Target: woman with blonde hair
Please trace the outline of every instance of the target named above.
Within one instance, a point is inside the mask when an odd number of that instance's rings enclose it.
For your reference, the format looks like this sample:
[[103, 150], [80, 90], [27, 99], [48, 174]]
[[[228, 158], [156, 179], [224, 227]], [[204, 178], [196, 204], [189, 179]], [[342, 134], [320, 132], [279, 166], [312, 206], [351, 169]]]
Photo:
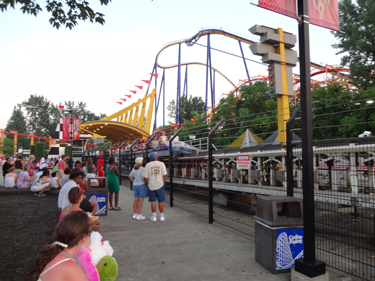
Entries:
[[33, 161], [35, 160], [35, 156], [33, 155], [29, 155], [27, 165], [28, 165], [30, 169], [29, 170], [29, 176], [33, 176], [34, 174], [34, 166]]
[[17, 175], [15, 167], [12, 167], [8, 169], [8, 173], [5, 175], [4, 182], [4, 187], [7, 189], [12, 189], [17, 188], [17, 186], [16, 184], [18, 179], [18, 175]]
[[31, 184], [31, 181], [35, 179], [36, 177], [36, 175], [30, 176], [29, 173], [30, 166], [27, 164], [26, 163], [23, 167], [23, 171], [20, 174], [17, 183], [17, 187], [20, 188], [30, 188]]
[[69, 214], [60, 221], [55, 228], [54, 235], [55, 242], [53, 244], [44, 246], [41, 251], [39, 257], [36, 261], [29, 276], [27, 277], [27, 281], [76, 281], [83, 281], [88, 280], [83, 270], [80, 265], [77, 254], [81, 248], [90, 246], [90, 226], [89, 219], [86, 213], [82, 211], [74, 211]]
[[135, 164], [133, 169], [129, 175], [129, 179], [133, 182], [133, 186], [135, 199], [133, 205], [133, 210], [134, 212], [133, 219], [142, 220], [146, 219], [145, 218], [141, 213], [143, 205], [144, 198], [147, 197], [147, 186], [144, 182], [143, 179], [142, 174], [144, 170], [144, 167], [142, 167], [143, 161], [143, 157], [139, 157], [135, 159]]

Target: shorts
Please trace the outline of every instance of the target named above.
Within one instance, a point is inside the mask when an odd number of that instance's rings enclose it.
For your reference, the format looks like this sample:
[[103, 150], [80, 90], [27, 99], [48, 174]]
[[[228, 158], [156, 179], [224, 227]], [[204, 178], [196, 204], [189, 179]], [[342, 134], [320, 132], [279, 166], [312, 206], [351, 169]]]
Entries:
[[83, 200], [80, 205], [80, 208], [85, 212], [90, 212], [90, 214], [93, 210], [93, 206], [92, 208], [90, 201], [86, 199], [83, 199]]
[[58, 171], [57, 175], [58, 173], [58, 177], [63, 177], [64, 175], [64, 171], [62, 170], [58, 170]]
[[165, 200], [165, 186], [163, 185], [162, 187], [156, 190], [149, 190], [149, 202], [156, 202], [156, 198], [157, 198], [159, 203], [164, 202]]
[[143, 185], [135, 185], [133, 186], [134, 190], [134, 197], [144, 198], [147, 197], [147, 185], [145, 184], [141, 184]]
[[49, 183], [45, 183], [45, 184], [36, 185], [32, 185], [30, 188], [31, 191], [34, 192], [39, 192], [43, 190], [41, 189], [43, 189], [49, 185]]

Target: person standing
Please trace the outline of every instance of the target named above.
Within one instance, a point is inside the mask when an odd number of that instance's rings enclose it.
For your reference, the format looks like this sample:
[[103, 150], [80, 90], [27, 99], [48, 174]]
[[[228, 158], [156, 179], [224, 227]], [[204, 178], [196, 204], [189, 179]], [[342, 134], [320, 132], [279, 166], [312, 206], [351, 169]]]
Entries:
[[[109, 210], [119, 211], [122, 210], [121, 207], [118, 207], [119, 195], [119, 189], [120, 191], [118, 177], [120, 174], [116, 166], [115, 165], [115, 160], [112, 156], [109, 160], [109, 164], [107, 168], [108, 189], [109, 191], [109, 202], [110, 206]], [[112, 203], [113, 197], [113, 193], [115, 193], [115, 207], [113, 207]]]
[[99, 159], [97, 161], [97, 165], [95, 166], [99, 167], [99, 165], [102, 165], [104, 168], [104, 162], [102, 158], [103, 158], [103, 155], [99, 155], [98, 157]]
[[158, 205], [160, 213], [160, 221], [165, 221], [166, 219], [164, 215], [164, 211], [165, 191], [165, 182], [167, 177], [167, 173], [165, 165], [163, 162], [157, 161], [157, 152], [152, 152], [149, 156], [151, 162], [147, 163], [147, 164], [143, 173], [143, 179], [150, 191], [149, 194], [149, 202], [151, 202], [152, 217], [150, 219], [151, 221], [156, 222], [156, 200], [157, 198], [159, 203]]
[[58, 177], [61, 178], [62, 178], [64, 174], [64, 170], [66, 169], [66, 158], [64, 155], [62, 160], [58, 162]]
[[44, 154], [40, 160], [39, 166], [39, 170], [41, 170], [45, 167], [47, 166]]
[[30, 167], [29, 171], [29, 175], [30, 177], [34, 175], [34, 165], [33, 161], [35, 160], [35, 156], [33, 155], [29, 155], [28, 161], [27, 163], [29, 166]]
[[129, 175], [129, 179], [133, 182], [134, 193], [135, 199], [133, 205], [133, 210], [134, 212], [133, 219], [142, 220], [146, 218], [141, 214], [144, 198], [147, 197], [147, 186], [144, 182], [142, 176], [144, 169], [142, 166], [143, 161], [143, 157], [139, 157], [135, 159], [135, 164], [133, 169]]

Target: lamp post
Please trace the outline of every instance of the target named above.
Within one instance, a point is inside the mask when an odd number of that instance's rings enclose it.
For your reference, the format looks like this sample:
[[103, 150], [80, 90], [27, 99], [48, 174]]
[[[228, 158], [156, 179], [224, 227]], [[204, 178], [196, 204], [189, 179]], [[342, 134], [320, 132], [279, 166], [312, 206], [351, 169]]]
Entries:
[[371, 104], [374, 103], [374, 100], [359, 100], [361, 101], [356, 101], [355, 100], [354, 105], [362, 105], [363, 113], [363, 131], [366, 131], [366, 121], [367, 123], [366, 116], [366, 109], [365, 105], [367, 104]]
[[70, 113], [70, 133], [71, 149], [71, 154], [70, 156], [72, 160], [73, 158], [73, 110], [64, 110], [64, 113], [68, 112], [69, 113]]

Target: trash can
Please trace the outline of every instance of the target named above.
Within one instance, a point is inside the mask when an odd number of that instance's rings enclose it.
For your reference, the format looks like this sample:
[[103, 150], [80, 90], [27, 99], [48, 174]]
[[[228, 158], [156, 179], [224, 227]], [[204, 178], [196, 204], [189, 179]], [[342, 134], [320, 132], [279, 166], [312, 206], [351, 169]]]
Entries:
[[255, 223], [255, 258], [257, 262], [274, 274], [289, 272], [294, 266], [295, 259], [303, 258], [303, 211], [302, 200], [293, 197], [283, 196], [259, 196], [257, 200], [257, 211], [254, 217]]
[[[108, 187], [107, 178], [105, 177], [88, 177], [87, 180], [88, 187], [88, 191], [86, 194], [86, 199], [87, 199], [95, 203], [97, 206], [96, 210], [95, 215], [107, 215], [108, 213]], [[99, 184], [99, 180], [104, 180], [100, 183]]]

